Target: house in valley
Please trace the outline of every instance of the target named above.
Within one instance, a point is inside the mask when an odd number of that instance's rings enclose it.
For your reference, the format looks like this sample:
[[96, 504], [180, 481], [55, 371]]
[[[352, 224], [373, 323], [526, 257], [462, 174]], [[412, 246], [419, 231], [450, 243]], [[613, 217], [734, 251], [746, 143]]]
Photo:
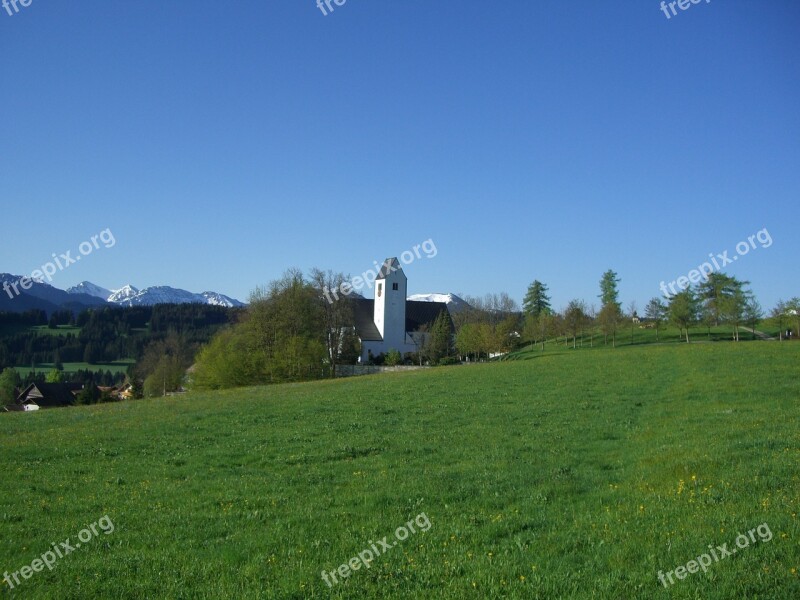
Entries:
[[22, 390], [22, 392], [18, 395], [15, 403], [17, 410], [28, 411], [32, 411], [39, 410], [43, 408], [53, 408], [71, 406], [75, 404], [75, 392], [79, 390], [83, 386], [65, 383], [32, 383]]

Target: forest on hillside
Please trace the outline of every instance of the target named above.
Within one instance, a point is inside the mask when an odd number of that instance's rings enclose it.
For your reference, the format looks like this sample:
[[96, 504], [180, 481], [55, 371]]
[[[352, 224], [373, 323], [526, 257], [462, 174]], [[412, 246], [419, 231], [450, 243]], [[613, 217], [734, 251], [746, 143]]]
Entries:
[[56, 311], [49, 315], [43, 310], [33, 310], [22, 313], [0, 313], [0, 371], [9, 367], [29, 367], [34, 370], [45, 363], [59, 369], [65, 363], [86, 363], [89, 371], [105, 372], [104, 365], [120, 360], [139, 361], [144, 357], [148, 347], [164, 340], [170, 335], [178, 335], [187, 347], [197, 347], [210, 340], [221, 327], [234, 321], [241, 309], [198, 304], [166, 304], [153, 306], [121, 307], [105, 307], [101, 309], [88, 309], [77, 313], [67, 310]]

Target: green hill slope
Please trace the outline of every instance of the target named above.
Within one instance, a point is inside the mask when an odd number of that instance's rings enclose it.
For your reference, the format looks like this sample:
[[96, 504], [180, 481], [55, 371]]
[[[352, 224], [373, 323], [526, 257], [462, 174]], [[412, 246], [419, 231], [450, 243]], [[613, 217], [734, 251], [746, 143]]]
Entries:
[[[13, 587], [0, 583], [11, 598], [716, 598], [800, 598], [800, 476], [800, 380], [797, 375], [800, 344], [763, 343], [658, 346], [553, 353], [523, 361], [454, 367], [400, 374], [189, 395], [182, 397], [0, 416], [4, 462], [0, 516], [0, 571], [17, 572], [69, 537], [73, 547], [82, 529], [107, 516], [114, 532], [99, 530], [78, 548]], [[736, 538], [766, 523], [744, 548], [664, 588], [657, 578], [723, 543], [734, 549]], [[380, 550], [374, 560], [328, 586], [322, 577], [367, 549]], [[399, 541], [396, 531], [416, 519], [416, 532]]]

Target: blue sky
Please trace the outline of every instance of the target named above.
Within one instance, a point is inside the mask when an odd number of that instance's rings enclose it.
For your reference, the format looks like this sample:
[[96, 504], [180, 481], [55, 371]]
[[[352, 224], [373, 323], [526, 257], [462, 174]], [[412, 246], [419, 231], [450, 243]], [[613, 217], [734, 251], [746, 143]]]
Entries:
[[519, 301], [534, 278], [548, 283], [556, 308], [577, 297], [596, 303], [601, 273], [611, 267], [621, 275], [621, 300], [643, 306], [663, 281], [673, 280], [766, 227], [774, 243], [742, 256], [727, 272], [749, 281], [766, 309], [778, 299], [798, 295], [800, 165], [800, 2], [704, 1], [667, 20], [657, 0], [456, 2], [351, 0], [324, 17], [313, 0], [134, 2], [34, 0], [11, 17], [0, 8], [0, 90], [4, 99], [0, 125], [0, 194], [3, 204], [0, 270], [22, 275], [109, 227], [117, 240], [56, 275], [52, 283], [62, 289], [86, 279], [105, 287], [171, 285], [199, 292], [211, 289], [241, 298], [291, 267], [318, 267], [359, 274], [381, 259], [433, 238], [438, 256], [408, 265], [409, 292], [508, 293]]

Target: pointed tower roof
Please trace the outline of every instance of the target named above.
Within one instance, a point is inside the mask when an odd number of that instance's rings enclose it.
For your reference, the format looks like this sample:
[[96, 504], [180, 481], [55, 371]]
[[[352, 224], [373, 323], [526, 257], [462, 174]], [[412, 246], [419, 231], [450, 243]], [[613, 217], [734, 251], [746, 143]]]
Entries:
[[396, 257], [392, 257], [385, 260], [378, 274], [376, 280], [385, 279], [389, 275], [394, 272], [398, 270], [402, 272], [402, 267]]

